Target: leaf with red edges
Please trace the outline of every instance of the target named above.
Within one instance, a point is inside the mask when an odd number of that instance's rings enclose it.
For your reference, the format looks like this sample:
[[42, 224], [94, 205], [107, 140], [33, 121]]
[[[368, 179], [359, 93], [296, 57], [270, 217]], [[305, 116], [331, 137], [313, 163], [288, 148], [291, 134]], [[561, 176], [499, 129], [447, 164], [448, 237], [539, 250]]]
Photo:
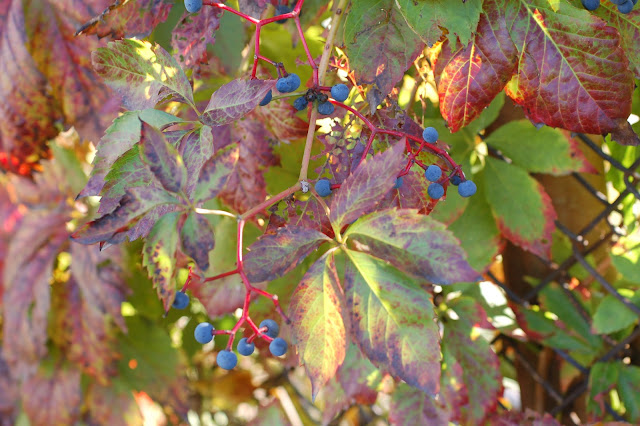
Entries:
[[275, 234], [266, 234], [262, 236], [248, 248], [248, 252], [244, 260], [245, 272], [251, 281], [269, 281], [285, 274], [293, 269], [305, 259], [310, 253], [314, 251], [323, 243], [331, 240], [323, 234], [311, 229], [294, 226], [286, 226], [276, 230]]
[[347, 258], [345, 273], [345, 293], [347, 300], [346, 305], [350, 315], [352, 336], [365, 355], [379, 368], [417, 388], [431, 394], [436, 394], [439, 388], [440, 374], [440, 338], [430, 294], [409, 278], [383, 260], [356, 251], [346, 250]]
[[385, 210], [373, 213], [360, 219], [349, 227], [345, 236], [355, 240], [357, 249], [382, 259], [386, 259], [397, 268], [409, 274], [436, 284], [448, 284], [481, 280], [481, 276], [470, 267], [466, 260], [466, 253], [461, 249], [459, 241], [440, 223], [427, 216], [418, 214], [415, 210]]
[[275, 82], [274, 80], [256, 80], [236, 79], [222, 86], [214, 92], [204, 112], [200, 118], [203, 123], [210, 126], [219, 126], [237, 121], [257, 107], [259, 103], [269, 91], [273, 89]]
[[215, 241], [213, 231], [208, 220], [201, 215], [191, 211], [184, 222], [180, 231], [180, 236], [183, 252], [192, 258], [200, 269], [204, 271], [209, 269], [209, 252], [215, 247]]
[[68, 425], [75, 424], [79, 419], [82, 394], [80, 379], [81, 375], [80, 371], [69, 367], [65, 368], [58, 364], [50, 371], [43, 371], [43, 367], [23, 383], [21, 390], [22, 407], [31, 424], [42, 425]]
[[231, 174], [236, 168], [239, 158], [240, 151], [237, 145], [231, 145], [217, 151], [215, 155], [210, 158], [205, 162], [200, 170], [194, 195], [194, 202], [199, 202], [211, 199], [217, 196], [224, 188]]
[[174, 55], [180, 64], [185, 67], [190, 68], [202, 63], [207, 62], [207, 45], [215, 43], [215, 34], [220, 26], [220, 18], [222, 14], [222, 10], [215, 7], [206, 7], [196, 14], [185, 13], [172, 32], [172, 39], [171, 43], [176, 53]]
[[628, 60], [620, 44], [620, 35], [617, 30], [586, 11], [565, 4], [555, 12], [547, 0], [523, 0], [518, 2], [508, 2], [504, 5], [507, 25], [514, 43], [518, 49], [520, 59], [516, 73], [507, 87], [507, 93], [513, 100], [524, 108], [526, 114], [531, 121], [578, 132], [601, 134], [612, 132], [620, 126], [627, 127], [626, 121], [631, 111], [631, 97], [634, 86], [633, 75], [628, 68]]
[[[547, 413], [541, 414], [527, 407], [524, 412], [512, 410], [495, 413], [486, 420], [493, 426], [563, 426], [551, 414]], [[610, 422], [604, 423], [598, 422], [596, 423], [590, 423], [591, 426], [601, 425], [614, 426], [623, 426], [627, 423]]]
[[480, 114], [503, 89], [512, 76], [518, 64], [517, 50], [510, 37], [504, 18], [504, 10], [493, 0], [485, 0], [476, 33], [467, 45], [456, 44], [456, 48], [452, 52], [450, 39], [444, 42], [436, 62], [434, 71], [440, 102], [440, 110], [451, 131], [455, 132], [477, 118]]
[[389, 410], [389, 420], [391, 424], [398, 425], [418, 425], [449, 426], [449, 414], [443, 403], [424, 393], [401, 382], [391, 396], [391, 400]]
[[161, 132], [145, 122], [142, 122], [140, 142], [140, 154], [141, 158], [156, 178], [165, 189], [172, 192], [177, 193], [183, 190], [186, 184], [187, 178], [187, 171], [182, 158], [176, 149], [167, 140]]
[[156, 223], [147, 237], [143, 249], [143, 266], [146, 266], [149, 274], [157, 291], [158, 295], [163, 302], [165, 311], [169, 310], [174, 299], [176, 290], [173, 281], [176, 271], [176, 257], [175, 255], [178, 243], [178, 226], [179, 213], [175, 212], [162, 216]]
[[184, 72], [175, 60], [160, 46], [144, 41], [129, 39], [124, 39], [109, 43], [107, 47], [98, 49], [92, 53], [92, 63], [95, 70], [104, 80], [111, 87], [123, 97], [123, 102], [128, 109], [133, 110], [152, 108], [159, 102], [168, 96], [175, 96], [195, 108], [191, 86]]
[[344, 296], [340, 287], [338, 275], [333, 254], [327, 253], [313, 264], [308, 270], [295, 290], [289, 305], [289, 315], [292, 321], [294, 340], [298, 350], [299, 356], [311, 381], [312, 391], [312, 397], [314, 401], [320, 388], [325, 385], [330, 378], [334, 376], [338, 368], [342, 364], [345, 357], [346, 345], [346, 336], [345, 325], [343, 321], [344, 303]]
[[[640, 38], [640, 11], [636, 8], [627, 14], [620, 13], [616, 5], [609, 1], [602, 1], [597, 9], [592, 13], [602, 18], [608, 25], [617, 29], [620, 34], [620, 43], [624, 50], [629, 61], [636, 78], [640, 78], [640, 47], [636, 41]], [[576, 1], [576, 7], [580, 7], [579, 2]]]
[[339, 228], [354, 221], [364, 214], [369, 212], [395, 184], [395, 175], [400, 171], [404, 157], [405, 143], [400, 141], [385, 151], [366, 160], [345, 180], [332, 198], [330, 208], [330, 220]]
[[552, 233], [555, 227], [554, 222], [557, 217], [550, 198], [539, 183], [520, 168], [497, 159], [487, 157], [484, 178], [484, 190], [499, 229], [506, 238], [524, 249], [544, 258], [549, 258], [552, 239]]
[[[483, 424], [485, 417], [497, 409], [497, 402], [503, 391], [500, 369], [500, 361], [491, 348], [489, 342], [481, 337], [476, 336], [474, 330], [478, 319], [475, 315], [479, 312], [486, 318], [486, 314], [478, 303], [470, 299], [458, 304], [452, 303], [452, 309], [458, 314], [459, 320], [445, 322], [445, 330], [443, 338], [443, 347], [459, 362], [462, 369], [462, 376], [468, 397], [467, 403], [459, 407], [463, 423], [476, 424]], [[487, 323], [483, 325], [491, 326]]]
[[568, 132], [546, 127], [537, 129], [527, 120], [521, 120], [510, 122], [500, 127], [484, 140], [490, 147], [498, 149], [504, 155], [512, 160], [513, 164], [535, 173], [548, 173], [556, 176], [568, 174], [574, 172], [597, 173], [596, 169], [589, 163], [579, 147], [577, 141], [570, 136]]
[[422, 50], [425, 45], [407, 24], [403, 16], [398, 9], [394, 0], [361, 0], [353, 3], [344, 23], [344, 35], [345, 49], [349, 59], [350, 67], [356, 71], [356, 77], [359, 83], [373, 84], [375, 86], [368, 96], [373, 111], [401, 78]]
[[173, 4], [170, 0], [130, 0], [126, 1], [116, 0], [100, 0], [91, 5], [90, 10], [92, 14], [96, 10], [100, 10], [100, 6], [104, 7], [102, 12], [88, 20], [78, 28], [75, 35], [88, 35], [95, 34], [101, 38], [109, 36], [115, 39], [130, 37], [145, 38], [160, 23], [165, 21]]

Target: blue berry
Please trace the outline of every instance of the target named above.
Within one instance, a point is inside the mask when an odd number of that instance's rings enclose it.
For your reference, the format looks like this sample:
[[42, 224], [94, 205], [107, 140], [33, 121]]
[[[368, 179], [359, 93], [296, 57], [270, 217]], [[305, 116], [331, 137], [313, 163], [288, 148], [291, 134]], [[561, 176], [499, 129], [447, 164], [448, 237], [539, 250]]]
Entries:
[[253, 353], [255, 348], [255, 344], [253, 343], [247, 343], [247, 338], [243, 338], [238, 342], [237, 349], [239, 354], [244, 356], [248, 356], [252, 354]]
[[259, 105], [261, 106], [265, 106], [270, 103], [270, 102], [272, 99], [272, 91], [270, 90], [260, 102]]
[[331, 187], [331, 183], [326, 179], [321, 179], [316, 182], [315, 187], [316, 192], [322, 197], [326, 197], [330, 195], [332, 192]]
[[425, 176], [429, 181], [434, 182], [440, 179], [442, 175], [442, 171], [439, 166], [435, 165], [430, 165], [425, 171]]
[[203, 3], [202, 0], [185, 0], [184, 2], [186, 10], [190, 13], [195, 13], [200, 11], [202, 7]]
[[217, 358], [217, 362], [218, 366], [226, 370], [232, 370], [237, 364], [237, 356], [235, 353], [225, 350], [223, 350], [218, 353]]
[[214, 328], [209, 322], [204, 322], [199, 324], [195, 329], [194, 334], [195, 340], [202, 344], [209, 343], [213, 338], [213, 332]]
[[296, 74], [291, 73], [284, 77], [279, 78], [276, 83], [276, 88], [279, 92], [283, 93], [287, 93], [292, 92], [296, 90], [300, 87], [301, 82], [300, 77]]
[[267, 327], [267, 331], [263, 334], [265, 334], [270, 337], [275, 338], [278, 336], [279, 332], [279, 327], [277, 323], [273, 320], [271, 319], [265, 319], [260, 323], [259, 328], [266, 327]]
[[293, 104], [294, 108], [298, 111], [301, 111], [307, 108], [308, 103], [307, 99], [303, 96], [296, 99]]
[[429, 143], [434, 143], [438, 140], [439, 136], [437, 131], [435, 128], [431, 127], [426, 127], [428, 128], [425, 128], [422, 135], [424, 140]]
[[470, 180], [467, 180], [463, 182], [458, 186], [458, 192], [460, 196], [465, 197], [469, 197], [475, 194], [477, 190], [477, 186], [474, 182]]
[[280, 356], [284, 355], [287, 351], [288, 350], [288, 346], [287, 342], [283, 339], [278, 337], [279, 338], [276, 338], [270, 343], [269, 348], [270, 352], [275, 356]]
[[433, 183], [431, 184], [430, 184], [427, 191], [429, 196], [433, 199], [437, 199], [441, 198], [444, 194], [444, 189], [442, 185], [438, 183]]
[[344, 84], [336, 84], [338, 85], [334, 85], [331, 89], [331, 94], [332, 98], [336, 100], [336, 101], [343, 102], [348, 98], [349, 94], [349, 88]]
[[179, 291], [181, 292], [177, 292], [174, 301], [172, 305], [173, 308], [180, 309], [184, 309], [188, 306], [189, 302], [189, 296], [184, 293], [185, 292]]
[[392, 188], [396, 189], [399, 189], [403, 184], [403, 177], [397, 177], [395, 180], [394, 187]]
[[[276, 8], [275, 12], [275, 16], [277, 16], [285, 14], [290, 13], [293, 9], [286, 5], [278, 5]], [[278, 20], [274, 22], [276, 22], [280, 24], [284, 24], [288, 18]]]
[[590, 11], [592, 11], [596, 9], [600, 6], [600, 0], [582, 0], [582, 4], [584, 8]]
[[327, 101], [327, 102], [320, 103], [317, 108], [318, 112], [319, 113], [323, 115], [329, 115], [333, 113], [335, 109], [333, 104]]
[[633, 8], [634, 4], [631, 0], [627, 0], [625, 3], [621, 4], [618, 5], [618, 9], [620, 13], [625, 14], [627, 14], [631, 12]]
[[451, 184], [455, 185], [453, 186], [458, 186], [462, 181], [462, 179], [457, 175], [453, 175], [450, 179]]

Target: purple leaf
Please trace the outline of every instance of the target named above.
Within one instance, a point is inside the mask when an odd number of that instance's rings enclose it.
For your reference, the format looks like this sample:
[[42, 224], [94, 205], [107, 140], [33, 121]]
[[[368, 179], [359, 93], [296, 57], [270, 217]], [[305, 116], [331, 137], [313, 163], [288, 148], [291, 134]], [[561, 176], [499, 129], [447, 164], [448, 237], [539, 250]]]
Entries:
[[183, 252], [192, 258], [196, 263], [199, 268], [203, 271], [209, 270], [209, 252], [214, 249], [215, 243], [213, 231], [208, 220], [204, 217], [194, 212], [190, 212], [187, 217], [181, 228], [180, 235]]
[[222, 10], [214, 7], [206, 7], [196, 14], [192, 14], [186, 13], [174, 29], [172, 33], [172, 46], [176, 52], [175, 54], [176, 58], [184, 67], [189, 68], [193, 67], [201, 63], [207, 62], [207, 45], [215, 43], [215, 33], [220, 26], [220, 18], [222, 14]]
[[236, 79], [224, 85], [214, 92], [204, 112], [201, 117], [201, 121], [205, 124], [213, 127], [231, 123], [238, 120], [257, 107], [259, 103], [274, 86], [275, 80], [257, 80]]
[[140, 142], [140, 155], [142, 159], [149, 168], [156, 178], [166, 190], [177, 193], [184, 189], [187, 179], [187, 171], [183, 161], [177, 150], [168, 142], [162, 133], [147, 123], [142, 122], [142, 128]]
[[240, 150], [236, 145], [232, 145], [216, 152], [216, 155], [208, 159], [201, 168], [194, 195], [194, 202], [199, 202], [211, 199], [217, 196], [223, 189], [228, 181], [229, 177], [236, 167], [239, 157]]
[[404, 158], [405, 143], [401, 140], [384, 152], [366, 160], [346, 179], [331, 201], [330, 210], [330, 221], [339, 228], [354, 221], [364, 214], [369, 212], [394, 185], [396, 175], [401, 169]]
[[276, 230], [275, 234], [267, 234], [262, 236], [247, 249], [247, 254], [244, 261], [245, 269], [247, 275], [251, 281], [269, 281], [285, 274], [293, 269], [305, 259], [310, 253], [318, 248], [323, 242], [330, 241], [328, 237], [321, 233], [312, 229], [295, 226], [286, 226]]

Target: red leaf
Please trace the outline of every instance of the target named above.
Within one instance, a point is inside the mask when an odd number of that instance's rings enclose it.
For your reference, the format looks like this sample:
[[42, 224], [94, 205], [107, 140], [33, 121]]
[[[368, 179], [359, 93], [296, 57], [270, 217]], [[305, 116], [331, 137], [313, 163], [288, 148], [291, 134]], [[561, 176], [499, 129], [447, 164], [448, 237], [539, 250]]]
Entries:
[[330, 220], [339, 228], [354, 221], [364, 214], [369, 212], [394, 185], [396, 175], [400, 170], [404, 157], [405, 141], [399, 141], [386, 151], [366, 160], [343, 182], [341, 187], [332, 198], [330, 208]]
[[467, 46], [458, 46], [453, 53], [448, 39], [443, 44], [434, 69], [440, 102], [440, 110], [451, 131], [455, 132], [477, 118], [480, 114], [503, 89], [511, 77], [517, 66], [517, 50], [512, 41], [504, 19], [503, 7], [498, 5], [495, 0], [486, 0], [483, 4], [483, 8], [476, 33]]
[[82, 392], [80, 382], [81, 374], [79, 370], [66, 368], [58, 365], [49, 372], [40, 370], [24, 383], [21, 390], [22, 407], [32, 424], [41, 425], [66, 425], [75, 424], [79, 417]]
[[286, 226], [276, 230], [275, 234], [266, 234], [262, 236], [247, 249], [248, 253], [244, 259], [245, 271], [251, 281], [269, 281], [286, 274], [302, 262], [308, 255], [319, 247], [322, 243], [330, 240], [327, 236], [315, 230], [294, 226]]
[[207, 45], [215, 43], [215, 33], [218, 29], [220, 25], [220, 17], [222, 14], [222, 10], [214, 7], [205, 7], [199, 13], [195, 14], [186, 13], [174, 29], [172, 33], [172, 46], [176, 52], [174, 55], [180, 64], [185, 67], [190, 68], [194, 66], [207, 61]]
[[8, 426], [15, 425], [15, 410], [17, 402], [17, 396], [18, 384], [13, 381], [9, 369], [0, 352], [0, 426]]
[[345, 325], [343, 321], [344, 297], [340, 285], [333, 254], [329, 253], [320, 258], [311, 266], [294, 292], [289, 307], [295, 341], [302, 362], [311, 381], [312, 391], [312, 399], [315, 399], [320, 388], [326, 384], [335, 374], [345, 357], [346, 341]]
[[[494, 414], [488, 419], [488, 423], [494, 426], [561, 426], [561, 424], [552, 416], [548, 413], [540, 414], [528, 408], [524, 412], [508, 411]], [[618, 425], [617, 423], [610, 422], [605, 425], [612, 426]], [[606, 424], [598, 422], [592, 425], [602, 424], [603, 426]], [[620, 423], [621, 426], [624, 424]]]
[[201, 117], [202, 122], [210, 126], [219, 126], [234, 122], [247, 114], [257, 107], [259, 103], [274, 86], [275, 80], [256, 80], [236, 79], [222, 86], [214, 92], [204, 112]]
[[513, 13], [513, 22], [507, 21], [512, 39], [519, 50], [520, 60], [516, 74], [507, 87], [507, 94], [523, 107], [531, 121], [578, 132], [597, 134], [610, 133], [625, 123], [631, 111], [631, 98], [634, 87], [633, 75], [629, 70], [628, 60], [620, 44], [620, 35], [617, 30], [587, 11], [565, 5], [554, 12], [547, 0], [530, 0], [512, 4], [515, 10], [506, 12], [508, 16]]

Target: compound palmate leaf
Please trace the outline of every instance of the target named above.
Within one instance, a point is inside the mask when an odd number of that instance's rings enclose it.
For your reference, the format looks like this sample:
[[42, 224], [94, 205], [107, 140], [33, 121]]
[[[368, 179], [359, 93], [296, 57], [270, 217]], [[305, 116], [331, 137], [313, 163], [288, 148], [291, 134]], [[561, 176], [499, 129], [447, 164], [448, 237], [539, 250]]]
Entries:
[[506, 22], [520, 58], [515, 75], [507, 87], [507, 94], [524, 109], [528, 117], [534, 122], [584, 133], [603, 134], [612, 132], [627, 125], [626, 120], [631, 110], [631, 95], [634, 88], [633, 75], [629, 69], [628, 60], [620, 44], [620, 36], [617, 30], [598, 18], [565, 2], [557, 11], [553, 10], [548, 0], [522, 0], [517, 2], [503, 1], [498, 5], [505, 7]]
[[195, 108], [191, 86], [185, 74], [173, 57], [160, 46], [144, 41], [129, 39], [124, 39], [109, 43], [108, 47], [99, 49], [93, 52], [92, 61], [94, 68], [99, 75], [105, 79], [106, 83], [122, 96], [125, 106], [131, 110], [139, 110], [153, 107], [164, 98], [170, 95], [176, 95], [190, 105]]
[[220, 87], [212, 96], [209, 103], [201, 117], [202, 122], [210, 126], [219, 126], [231, 123], [239, 119], [257, 107], [259, 103], [274, 86], [275, 80], [256, 80], [237, 79]]
[[351, 334], [365, 355], [379, 368], [417, 388], [431, 394], [438, 393], [440, 377], [440, 336], [434, 313], [434, 307], [429, 293], [385, 261], [366, 254], [350, 250], [345, 250], [347, 257], [345, 272], [345, 286], [346, 304], [351, 323]]
[[469, 265], [459, 242], [445, 226], [427, 216], [418, 214], [416, 210], [386, 210], [373, 213], [360, 219], [350, 226], [345, 236], [355, 240], [357, 249], [371, 254], [382, 259], [386, 259], [397, 268], [416, 277], [422, 278], [436, 284], [476, 281], [482, 278]]
[[331, 240], [325, 235], [313, 229], [290, 225], [277, 229], [274, 234], [265, 234], [249, 247], [244, 261], [246, 273], [250, 280], [258, 282], [272, 280], [287, 273], [294, 268], [323, 243]]
[[314, 400], [320, 388], [325, 385], [330, 378], [334, 377], [337, 370], [344, 360], [346, 348], [346, 332], [343, 320], [344, 302], [344, 296], [341, 290], [333, 254], [328, 252], [311, 266], [294, 292], [290, 304], [290, 315], [292, 322], [293, 332], [299, 355], [311, 380], [312, 388], [312, 393]]
[[400, 141], [386, 151], [368, 159], [358, 167], [354, 173], [344, 180], [341, 187], [331, 201], [330, 217], [331, 222], [339, 228], [357, 219], [363, 214], [368, 213], [395, 184], [394, 174], [401, 167], [404, 151], [404, 142]]

